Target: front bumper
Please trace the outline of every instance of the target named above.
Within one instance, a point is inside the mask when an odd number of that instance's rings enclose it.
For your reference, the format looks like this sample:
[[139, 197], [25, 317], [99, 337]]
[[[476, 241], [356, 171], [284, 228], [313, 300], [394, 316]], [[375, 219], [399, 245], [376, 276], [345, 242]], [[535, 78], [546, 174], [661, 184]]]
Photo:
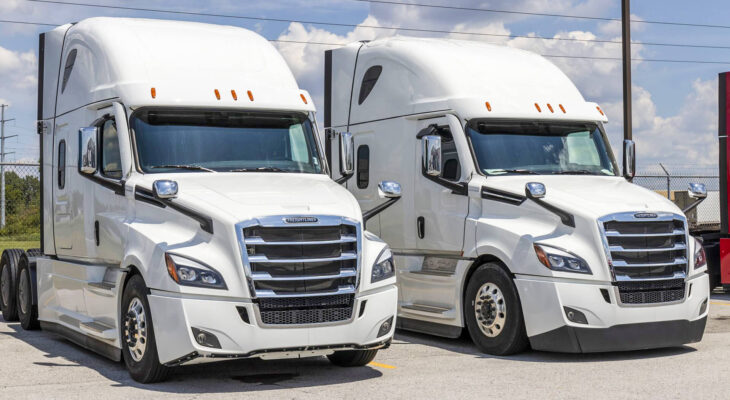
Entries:
[[[619, 305], [617, 289], [609, 283], [559, 280], [548, 278], [518, 276], [515, 281], [520, 297], [528, 336], [533, 349], [546, 351], [577, 352], [623, 351], [676, 346], [701, 341], [709, 307], [709, 280], [707, 274], [700, 274], [687, 281], [685, 298], [681, 302], [661, 304]], [[567, 318], [565, 306], [585, 314], [586, 324], [571, 321]], [[608, 302], [600, 290], [605, 289], [609, 295]]]
[[[255, 303], [236, 299], [191, 297], [167, 292], [154, 291], [148, 296], [160, 362], [169, 365], [183, 364], [202, 357], [208, 360], [245, 357], [280, 358], [323, 355], [336, 350], [355, 349], [370, 349], [387, 347], [394, 333], [395, 322], [388, 333], [378, 336], [378, 332], [382, 323], [396, 315], [397, 299], [397, 288], [393, 285], [357, 295], [353, 309], [353, 317], [347, 321], [328, 324], [296, 325], [263, 325], [259, 321]], [[220, 343], [220, 348], [205, 347], [197, 343], [192, 332], [193, 327], [214, 334]], [[248, 323], [243, 320], [237, 307], [244, 307], [249, 317]], [[366, 302], [364, 310], [360, 315], [361, 305]]]

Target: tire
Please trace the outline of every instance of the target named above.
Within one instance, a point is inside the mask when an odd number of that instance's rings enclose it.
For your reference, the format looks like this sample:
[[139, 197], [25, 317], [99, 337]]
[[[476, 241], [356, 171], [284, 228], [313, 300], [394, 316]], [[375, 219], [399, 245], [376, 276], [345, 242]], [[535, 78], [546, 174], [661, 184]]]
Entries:
[[21, 249], [8, 249], [3, 252], [0, 258], [0, 307], [4, 321], [18, 321], [16, 301], [17, 279], [17, 271], [18, 261], [23, 252]]
[[142, 383], [152, 383], [164, 381], [170, 372], [170, 368], [163, 366], [159, 361], [156, 345], [152, 319], [146, 294], [147, 288], [141, 275], [134, 275], [128, 281], [123, 293], [120, 323], [123, 359], [131, 377], [136, 381]]
[[337, 351], [327, 356], [332, 364], [343, 367], [358, 367], [366, 365], [374, 359], [378, 351], [379, 350], [348, 350], [344, 351]]
[[18, 264], [17, 295], [16, 303], [18, 316], [20, 321], [21, 327], [26, 330], [36, 330], [40, 328], [38, 317], [37, 301], [34, 306], [33, 295], [33, 275], [30, 267], [30, 263], [28, 257], [24, 255], [20, 259]]
[[487, 263], [478, 267], [469, 280], [465, 294], [464, 309], [466, 324], [470, 335], [473, 341], [482, 352], [492, 355], [502, 356], [514, 354], [523, 351], [528, 347], [528, 343], [522, 311], [517, 290], [510, 275], [499, 265], [495, 263]]

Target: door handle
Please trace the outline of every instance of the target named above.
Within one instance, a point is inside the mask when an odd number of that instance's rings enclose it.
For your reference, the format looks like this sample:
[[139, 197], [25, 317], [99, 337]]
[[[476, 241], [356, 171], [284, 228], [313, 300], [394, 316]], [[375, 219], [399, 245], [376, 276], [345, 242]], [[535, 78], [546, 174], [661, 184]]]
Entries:
[[419, 216], [417, 219], [417, 229], [418, 237], [422, 240], [425, 236], [425, 220], [423, 216]]

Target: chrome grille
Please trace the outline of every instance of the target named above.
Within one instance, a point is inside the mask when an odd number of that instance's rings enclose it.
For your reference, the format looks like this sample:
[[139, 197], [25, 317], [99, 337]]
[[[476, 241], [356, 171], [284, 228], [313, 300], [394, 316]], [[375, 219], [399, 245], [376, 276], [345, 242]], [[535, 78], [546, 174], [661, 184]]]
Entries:
[[604, 239], [610, 266], [622, 304], [647, 304], [679, 301], [684, 298], [684, 281], [686, 277], [688, 265], [686, 222], [683, 216], [669, 213], [620, 213], [601, 218], [599, 223]]
[[351, 318], [355, 291], [358, 281], [360, 241], [360, 225], [354, 222], [340, 217], [328, 216], [277, 216], [258, 219], [238, 226], [243, 258], [250, 289], [259, 307], [261, 321], [265, 324], [307, 324], [343, 321]]

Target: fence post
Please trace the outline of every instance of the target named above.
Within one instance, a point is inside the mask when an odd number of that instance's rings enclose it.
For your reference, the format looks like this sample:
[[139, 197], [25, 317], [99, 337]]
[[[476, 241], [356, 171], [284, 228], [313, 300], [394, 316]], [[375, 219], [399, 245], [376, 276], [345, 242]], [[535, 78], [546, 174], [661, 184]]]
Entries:
[[659, 165], [662, 169], [664, 172], [666, 176], [667, 186], [667, 200], [668, 198], [671, 202], [671, 188], [670, 175], [667, 169], [664, 167], [662, 163], [659, 163]]

